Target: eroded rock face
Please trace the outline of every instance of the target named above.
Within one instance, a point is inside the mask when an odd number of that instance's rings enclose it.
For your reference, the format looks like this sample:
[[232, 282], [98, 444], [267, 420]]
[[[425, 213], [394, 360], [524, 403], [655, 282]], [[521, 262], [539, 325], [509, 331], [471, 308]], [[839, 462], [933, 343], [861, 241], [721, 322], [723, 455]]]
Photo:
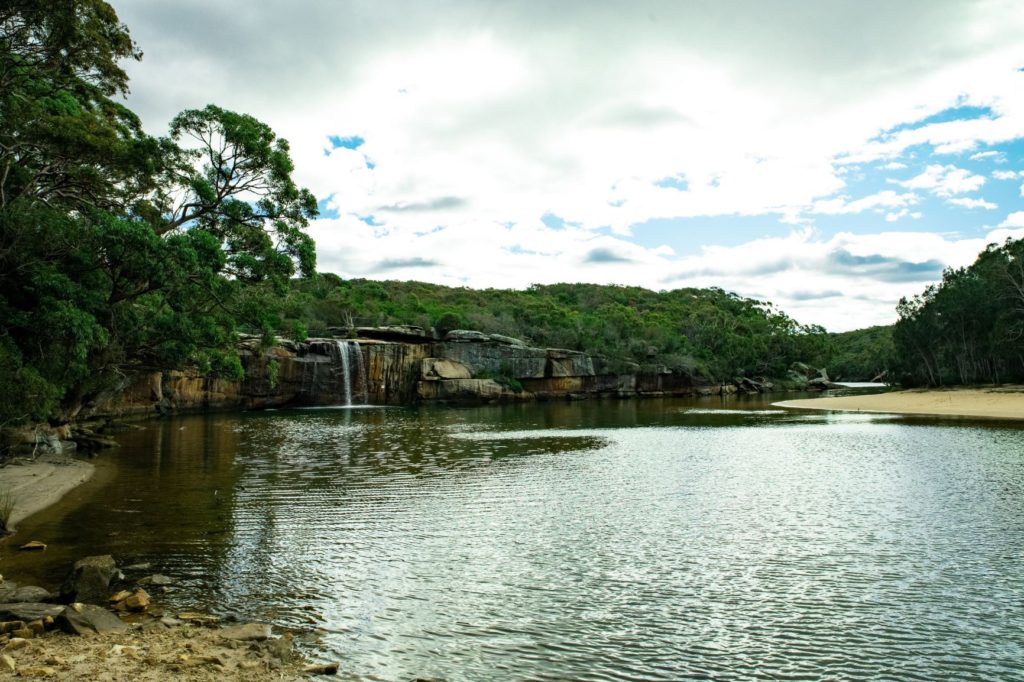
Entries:
[[418, 397], [425, 401], [468, 402], [512, 400], [516, 399], [516, 392], [497, 383], [490, 379], [453, 379], [442, 381], [421, 381], [418, 385]]
[[167, 371], [140, 376], [120, 397], [96, 408], [93, 413], [107, 415], [170, 413], [214, 409], [258, 409], [288, 405], [320, 405], [347, 404], [397, 405], [436, 401], [480, 402], [570, 398], [590, 396], [615, 397], [678, 395], [704, 395], [723, 391], [686, 373], [592, 357], [580, 351], [531, 347], [516, 338], [467, 330], [450, 331], [443, 341], [434, 341], [431, 332], [411, 327], [361, 328], [369, 338], [312, 338], [300, 343], [281, 339], [272, 349], [262, 349], [256, 339], [243, 339], [239, 349], [245, 376], [239, 380], [200, 375], [197, 370]]
[[461, 363], [453, 360], [438, 358], [423, 358], [421, 366], [421, 374], [420, 379], [427, 381], [437, 380], [470, 379], [472, 375], [469, 369]]
[[476, 342], [460, 341], [447, 341], [431, 345], [431, 355], [435, 358], [452, 360], [468, 368], [473, 377], [483, 374], [494, 376], [507, 376], [511, 378], [543, 378], [546, 372], [548, 356], [545, 349], [533, 348], [489, 341], [485, 338]]

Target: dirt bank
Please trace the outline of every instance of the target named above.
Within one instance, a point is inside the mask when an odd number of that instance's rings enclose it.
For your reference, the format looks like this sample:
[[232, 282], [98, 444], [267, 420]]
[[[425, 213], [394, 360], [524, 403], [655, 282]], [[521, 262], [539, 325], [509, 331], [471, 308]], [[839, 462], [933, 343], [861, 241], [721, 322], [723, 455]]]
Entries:
[[790, 408], [868, 412], [998, 419], [1024, 420], [1024, 387], [1014, 386], [985, 389], [913, 390], [864, 395], [794, 400], [775, 403], [776, 406]]
[[77, 636], [52, 631], [41, 637], [8, 643], [0, 653], [0, 670], [9, 674], [11, 663], [19, 676], [69, 680], [90, 680], [108, 682], [161, 682], [167, 680], [196, 681], [236, 681], [259, 682], [277, 680], [313, 680], [304, 670], [308, 664], [292, 651], [288, 638], [275, 638], [264, 641], [235, 641], [223, 638], [217, 630], [186, 625], [171, 628], [138, 628], [126, 632]]

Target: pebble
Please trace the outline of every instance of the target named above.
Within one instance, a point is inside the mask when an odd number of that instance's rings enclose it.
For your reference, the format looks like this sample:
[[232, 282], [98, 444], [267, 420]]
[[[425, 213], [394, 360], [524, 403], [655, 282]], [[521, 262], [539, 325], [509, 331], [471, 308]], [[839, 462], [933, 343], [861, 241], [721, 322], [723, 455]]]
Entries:
[[26, 639], [18, 637], [14, 637], [8, 642], [4, 648], [5, 651], [14, 651], [22, 648], [28, 645], [30, 643]]
[[35, 666], [31, 667], [25, 667], [20, 670], [20, 677], [50, 677], [54, 676], [58, 673], [55, 668], [47, 666]]

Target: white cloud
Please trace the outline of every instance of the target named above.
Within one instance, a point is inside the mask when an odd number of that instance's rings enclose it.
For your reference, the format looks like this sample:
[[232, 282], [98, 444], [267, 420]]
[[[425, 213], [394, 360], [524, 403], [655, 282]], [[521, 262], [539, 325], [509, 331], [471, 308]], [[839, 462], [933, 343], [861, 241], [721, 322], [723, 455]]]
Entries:
[[[1024, 41], [1024, 5], [1015, 0], [966, 3], [846, 1], [766, 5], [756, 0], [703, 4], [640, 0], [627, 6], [572, 0], [544, 5], [449, 0], [440, 7], [427, 3], [312, 2], [297, 10], [288, 2], [112, 0], [147, 56], [129, 68], [133, 78], [130, 104], [155, 133], [179, 110], [212, 102], [257, 115], [292, 143], [297, 179], [342, 216], [313, 225], [321, 268], [350, 276], [401, 277], [480, 286], [524, 286], [533, 281], [620, 281], [662, 288], [669, 282], [707, 283], [771, 298], [799, 319], [839, 328], [892, 320], [893, 296], [926, 280], [908, 280], [897, 287], [866, 266], [830, 273], [829, 248], [873, 258], [889, 239], [914, 253], [926, 247], [938, 263], [971, 262], [977, 242], [919, 232], [843, 238], [805, 231], [720, 251], [708, 248], [692, 262], [663, 248], [645, 248], [630, 236], [633, 225], [674, 217], [759, 216], [796, 224], [919, 219], [928, 192], [977, 209], [984, 200], [961, 197], [982, 187], [985, 177], [959, 167], [955, 155], [937, 162], [930, 154], [971, 154], [976, 162], [995, 163], [989, 146], [1024, 137]], [[925, 171], [895, 189], [857, 191], [868, 160], [894, 171], [926, 165]], [[743, 273], [722, 260], [786, 259], [789, 249], [794, 265], [764, 276]], [[361, 149], [323, 152], [327, 135], [358, 135], [366, 140]], [[848, 292], [841, 306], [786, 294], [818, 288]], [[981, 117], [934, 122], [939, 112], [963, 106], [987, 108]], [[687, 240], [735, 241], [709, 227], [671, 242], [682, 252]], [[671, 280], [685, 268], [726, 273]], [[570, 223], [553, 231], [539, 221], [547, 213]], [[654, 184], [665, 177], [685, 178], [685, 190]], [[371, 227], [355, 217], [372, 215], [381, 224]], [[851, 36], [871, 35], [869, 46]]]
[[990, 210], [998, 208], [997, 204], [982, 199], [966, 198], [949, 198], [946, 203], [970, 209], [981, 208]]
[[887, 208], [903, 208], [918, 203], [919, 197], [913, 193], [898, 193], [892, 190], [884, 190], [875, 194], [855, 200], [844, 197], [815, 201], [809, 212], [830, 215], [853, 214], [873, 209], [880, 212]]
[[1015, 171], [1007, 171], [997, 170], [992, 173], [992, 177], [997, 180], [1012, 180], [1017, 178], [1020, 174]]
[[1009, 214], [1005, 220], [997, 227], [1001, 228], [1024, 228], [1024, 211], [1017, 211]]
[[897, 184], [910, 189], [924, 189], [942, 197], [948, 197], [959, 194], [976, 191], [986, 182], [984, 176], [973, 174], [969, 171], [952, 165], [929, 164], [921, 174], [906, 181], [893, 181]]

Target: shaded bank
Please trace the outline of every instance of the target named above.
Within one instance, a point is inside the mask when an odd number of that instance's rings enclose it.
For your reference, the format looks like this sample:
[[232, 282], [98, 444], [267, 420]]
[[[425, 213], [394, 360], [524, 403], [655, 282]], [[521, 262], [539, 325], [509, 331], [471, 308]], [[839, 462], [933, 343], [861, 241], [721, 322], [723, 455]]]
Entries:
[[0, 469], [0, 489], [10, 494], [13, 500], [13, 506], [7, 525], [11, 529], [27, 517], [60, 501], [73, 489], [91, 479], [95, 469], [91, 463], [58, 454], [44, 454], [33, 460], [15, 460]]

